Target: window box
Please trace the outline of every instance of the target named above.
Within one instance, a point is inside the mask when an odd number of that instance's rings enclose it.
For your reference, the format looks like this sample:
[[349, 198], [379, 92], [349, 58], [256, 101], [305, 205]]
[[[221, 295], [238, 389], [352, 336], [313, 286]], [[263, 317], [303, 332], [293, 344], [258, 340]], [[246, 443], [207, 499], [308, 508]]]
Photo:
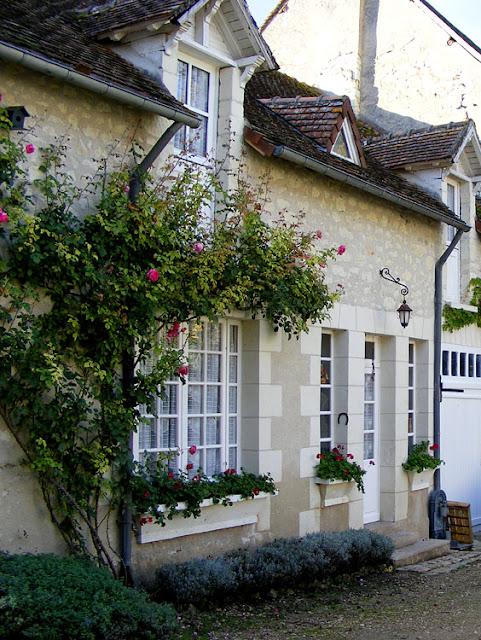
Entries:
[[[140, 544], [173, 539], [180, 537], [212, 532], [220, 530], [248, 525], [255, 525], [257, 531], [263, 531], [268, 529], [270, 525], [270, 500], [271, 494], [262, 492], [252, 498], [244, 498], [240, 495], [233, 495], [229, 497], [233, 505], [214, 504], [212, 499], [204, 500], [201, 504], [202, 514], [197, 518], [192, 517], [184, 518], [181, 512], [183, 508], [183, 503], [179, 503], [178, 508], [180, 512], [170, 520], [166, 520], [165, 527], [155, 523], [148, 523], [138, 527], [137, 539]], [[160, 505], [159, 510], [165, 510], [164, 505]]]
[[315, 482], [319, 485], [321, 497], [321, 508], [323, 508], [348, 503], [352, 495], [353, 490], [357, 492], [357, 487], [355, 481], [333, 480], [325, 479], [316, 477]]
[[420, 472], [416, 471], [407, 471], [408, 477], [409, 487], [411, 491], [414, 491], [424, 489], [429, 489], [434, 473], [436, 469], [428, 468]]

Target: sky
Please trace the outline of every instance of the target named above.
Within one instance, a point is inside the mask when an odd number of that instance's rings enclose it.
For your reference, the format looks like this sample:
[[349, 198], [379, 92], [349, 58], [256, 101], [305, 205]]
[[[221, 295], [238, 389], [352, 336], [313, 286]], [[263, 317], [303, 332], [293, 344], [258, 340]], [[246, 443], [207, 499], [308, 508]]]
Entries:
[[[428, 0], [430, 4], [446, 18], [450, 22], [473, 41], [476, 44], [481, 47], [481, 5], [480, 0]], [[269, 14], [277, 5], [279, 0], [247, 0], [251, 12], [259, 27], [261, 26]]]

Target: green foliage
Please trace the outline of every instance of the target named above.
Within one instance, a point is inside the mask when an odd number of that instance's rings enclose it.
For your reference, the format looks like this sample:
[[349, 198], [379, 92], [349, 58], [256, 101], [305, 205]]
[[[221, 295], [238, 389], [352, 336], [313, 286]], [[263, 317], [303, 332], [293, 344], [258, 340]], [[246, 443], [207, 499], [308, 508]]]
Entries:
[[422, 441], [421, 443], [414, 445], [409, 453], [406, 462], [402, 464], [406, 471], [416, 471], [420, 473], [425, 469], [435, 469], [443, 462], [429, 453], [428, 449], [434, 452], [440, 447], [436, 444], [429, 446], [429, 441]]
[[[139, 424], [138, 406], [153, 407], [156, 395], [167, 380], [185, 377], [183, 348], [166, 338], [173, 327], [204, 317], [214, 322], [235, 308], [267, 319], [290, 336], [308, 330], [308, 322], [324, 319], [341, 291], [330, 292], [324, 281], [324, 266], [339, 250], [319, 248], [318, 233], [303, 233], [300, 218], [288, 219], [283, 213], [271, 219], [258, 201], [266, 201], [264, 184], [256, 190], [241, 182], [234, 191], [224, 192], [216, 174], [190, 166], [165, 165], [155, 180], [144, 174], [138, 196], [133, 203], [128, 187], [132, 171], [122, 160], [117, 170], [107, 174], [104, 168], [80, 186], [75, 184], [65, 168], [66, 147], [60, 146], [42, 150], [41, 178], [30, 186], [20, 164], [27, 160], [22, 148], [11, 139], [7, 121], [2, 120], [1, 158], [7, 159], [9, 168], [0, 176], [0, 205], [4, 214], [0, 224], [0, 415], [23, 450], [28, 464], [37, 473], [51, 516], [73, 552], [86, 552], [86, 530], [98, 561], [114, 569], [113, 554], [99, 532], [107, 516], [99, 506], [107, 500], [112, 511], [134, 492], [136, 501], [148, 491], [157, 498], [161, 496], [161, 478], [154, 474], [135, 476], [129, 439]], [[216, 201], [216, 223], [206, 221], [205, 212]], [[141, 365], [155, 352], [155, 364], [147, 375]], [[220, 478], [216, 487], [226, 487], [227, 478]], [[247, 486], [249, 477], [246, 473], [238, 480]], [[166, 502], [174, 509], [174, 495]], [[190, 513], [198, 511], [193, 501]], [[35, 199], [27, 197], [33, 188]]]
[[[212, 499], [214, 504], [232, 505], [230, 497], [237, 494], [245, 498], [253, 498], [261, 493], [275, 494], [276, 490], [272, 477], [268, 474], [260, 475], [249, 473], [242, 469], [240, 475], [232, 468], [208, 478], [199, 468], [195, 473], [193, 470], [172, 472], [169, 467], [172, 455], [165, 459], [161, 457], [154, 463], [146, 465], [137, 465], [131, 481], [133, 502], [140, 517], [140, 526], [152, 521], [165, 525], [179, 510], [179, 503], [182, 503], [180, 511], [185, 518], [190, 516], [197, 517], [202, 513], [200, 505], [203, 500]], [[159, 511], [158, 506], [163, 504], [163, 511]]]
[[330, 480], [355, 481], [359, 490], [364, 493], [363, 477], [366, 473], [353, 459], [352, 454], [343, 454], [344, 447], [341, 444], [329, 451], [320, 453], [317, 457], [319, 461], [315, 468], [316, 476], [323, 479]]
[[467, 326], [474, 324], [481, 328], [481, 278], [472, 278], [469, 285], [472, 292], [472, 296], [470, 302], [471, 305], [478, 307], [478, 311], [475, 312], [460, 308], [456, 308], [446, 305], [443, 310], [443, 329], [451, 333]]
[[350, 530], [345, 532], [313, 533], [301, 538], [281, 538], [255, 548], [240, 549], [220, 557], [199, 558], [180, 564], [171, 564], [160, 567], [156, 573], [155, 597], [162, 601], [171, 601], [182, 605], [213, 606], [227, 598], [241, 599], [254, 594], [267, 594], [271, 588], [290, 588], [312, 584], [335, 575], [352, 573], [363, 567], [379, 566], [388, 562], [394, 550], [394, 546], [391, 540], [368, 530]]
[[62, 558], [52, 555], [26, 555], [12, 556], [0, 553], [0, 637], [5, 640], [15, 640], [23, 638], [34, 638], [40, 640], [60, 640], [66, 638], [86, 640], [144, 640], [170, 637], [177, 626], [176, 614], [172, 607], [149, 602], [145, 594], [126, 587], [114, 579], [107, 570], [99, 568], [86, 559]]

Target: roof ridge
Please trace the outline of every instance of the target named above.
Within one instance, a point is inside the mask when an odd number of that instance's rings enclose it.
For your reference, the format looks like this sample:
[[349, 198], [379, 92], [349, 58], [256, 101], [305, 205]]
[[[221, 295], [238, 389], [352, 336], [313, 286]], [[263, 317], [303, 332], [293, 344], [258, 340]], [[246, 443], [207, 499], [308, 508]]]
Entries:
[[451, 129], [459, 128], [462, 129], [469, 123], [469, 119], [462, 121], [445, 123], [440, 125], [431, 125], [418, 129], [410, 129], [406, 131], [392, 132], [386, 134], [382, 134], [369, 139], [368, 145], [386, 140], [390, 140], [414, 137], [417, 136], [424, 135], [438, 131], [447, 131]]

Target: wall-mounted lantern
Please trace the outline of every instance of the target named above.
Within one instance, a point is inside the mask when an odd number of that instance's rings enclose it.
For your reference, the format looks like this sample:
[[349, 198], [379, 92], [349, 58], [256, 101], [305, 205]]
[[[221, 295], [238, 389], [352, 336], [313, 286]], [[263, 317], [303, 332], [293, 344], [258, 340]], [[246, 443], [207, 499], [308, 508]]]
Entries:
[[400, 286], [401, 288], [401, 294], [403, 297], [403, 302], [397, 310], [399, 317], [401, 325], [404, 329], [408, 326], [411, 316], [412, 310], [409, 306], [406, 301], [406, 297], [409, 292], [408, 288], [405, 284], [401, 283], [399, 278], [394, 278], [390, 273], [389, 268], [382, 268], [380, 272], [381, 277]]
[[8, 115], [9, 120], [12, 124], [12, 129], [20, 130], [24, 128], [24, 121], [26, 117], [29, 117], [29, 114], [24, 106], [15, 106], [6, 108]]

